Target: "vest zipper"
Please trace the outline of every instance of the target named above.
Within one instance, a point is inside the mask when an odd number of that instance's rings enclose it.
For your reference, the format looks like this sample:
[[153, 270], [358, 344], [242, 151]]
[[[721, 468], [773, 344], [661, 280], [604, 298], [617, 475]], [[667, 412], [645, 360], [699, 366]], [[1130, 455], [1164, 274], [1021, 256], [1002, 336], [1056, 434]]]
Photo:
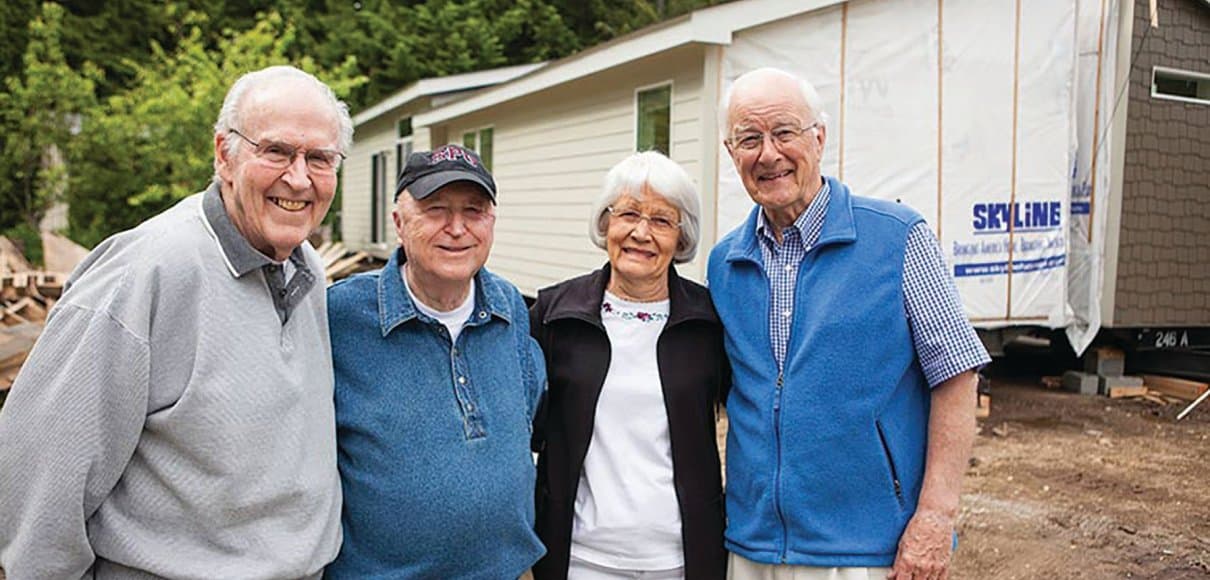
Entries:
[[893, 457], [891, 453], [880, 421], [875, 421], [876, 429], [885, 455], [890, 469], [894, 492], [897, 500], [901, 508], [905, 507], [901, 484], [897, 471]]
[[782, 529], [783, 540], [781, 545], [780, 562], [785, 565], [787, 559], [788, 531], [781, 505], [781, 474], [782, 458], [780, 426], [781, 426], [780, 405], [784, 383], [783, 371], [779, 370], [775, 392], [775, 397], [773, 407], [776, 450], [776, 459], [774, 485], [774, 505], [776, 514]]

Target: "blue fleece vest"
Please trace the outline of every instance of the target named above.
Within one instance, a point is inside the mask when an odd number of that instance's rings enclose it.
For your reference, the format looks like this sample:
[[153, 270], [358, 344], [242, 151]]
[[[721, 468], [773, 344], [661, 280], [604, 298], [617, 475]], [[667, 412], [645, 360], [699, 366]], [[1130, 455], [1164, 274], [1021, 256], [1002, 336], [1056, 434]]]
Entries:
[[852, 195], [846, 186], [828, 177], [831, 194], [819, 240], [804, 258], [796, 283], [792, 326], [783, 372], [780, 376], [771, 348], [768, 315], [770, 291], [756, 232], [757, 207], [742, 226], [728, 234], [710, 254], [708, 276], [710, 291], [725, 328], [725, 344], [735, 376], [727, 405], [730, 427], [727, 442], [727, 549], [756, 562], [817, 566], [891, 566], [899, 538], [916, 506], [924, 469], [929, 390], [916, 356], [904, 308], [903, 267], [907, 232], [923, 218], [906, 206]]

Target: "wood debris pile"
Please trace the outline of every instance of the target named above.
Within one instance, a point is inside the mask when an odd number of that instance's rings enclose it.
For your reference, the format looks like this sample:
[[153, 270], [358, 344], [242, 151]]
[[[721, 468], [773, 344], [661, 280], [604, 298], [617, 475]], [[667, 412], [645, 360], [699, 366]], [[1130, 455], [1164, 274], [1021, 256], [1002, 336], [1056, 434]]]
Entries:
[[357, 273], [380, 267], [368, 253], [361, 251], [351, 252], [340, 242], [325, 242], [316, 249], [323, 262], [327, 283], [331, 283]]
[[[7, 391], [12, 384], [20, 367], [40, 334], [48, 313], [62, 293], [64, 283], [67, 277], [67, 273], [36, 270], [12, 242], [6, 238], [0, 236], [0, 392]], [[58, 238], [55, 243], [73, 244], [64, 238]]]
[[[1126, 399], [1143, 400], [1160, 405], [1189, 402], [1195, 400], [1210, 389], [1207, 383], [1174, 377], [1158, 375], [1145, 374], [1140, 376], [1143, 384], [1131, 386], [1110, 386], [1099, 394], [1115, 399]], [[1040, 383], [1047, 388], [1058, 389], [1063, 387], [1063, 378], [1056, 376], [1043, 376]]]

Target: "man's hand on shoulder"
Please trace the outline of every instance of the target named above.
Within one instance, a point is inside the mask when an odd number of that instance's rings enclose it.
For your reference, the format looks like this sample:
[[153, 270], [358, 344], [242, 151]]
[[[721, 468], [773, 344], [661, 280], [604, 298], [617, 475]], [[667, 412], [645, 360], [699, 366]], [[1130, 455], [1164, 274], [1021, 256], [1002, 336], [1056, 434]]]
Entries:
[[943, 580], [948, 578], [950, 561], [952, 556], [952, 537], [955, 522], [953, 517], [937, 511], [918, 510], [909, 522], [900, 540], [898, 551], [893, 567], [887, 579], [898, 580]]

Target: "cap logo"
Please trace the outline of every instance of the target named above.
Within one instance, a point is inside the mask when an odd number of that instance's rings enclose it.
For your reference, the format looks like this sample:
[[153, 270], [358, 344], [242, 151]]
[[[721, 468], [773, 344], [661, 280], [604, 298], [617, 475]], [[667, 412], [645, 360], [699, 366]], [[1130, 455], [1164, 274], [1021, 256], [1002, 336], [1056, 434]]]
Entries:
[[429, 163], [430, 166], [434, 165], [443, 161], [456, 161], [460, 160], [474, 167], [479, 166], [474, 156], [469, 154], [462, 149], [451, 145], [447, 145], [432, 151]]

